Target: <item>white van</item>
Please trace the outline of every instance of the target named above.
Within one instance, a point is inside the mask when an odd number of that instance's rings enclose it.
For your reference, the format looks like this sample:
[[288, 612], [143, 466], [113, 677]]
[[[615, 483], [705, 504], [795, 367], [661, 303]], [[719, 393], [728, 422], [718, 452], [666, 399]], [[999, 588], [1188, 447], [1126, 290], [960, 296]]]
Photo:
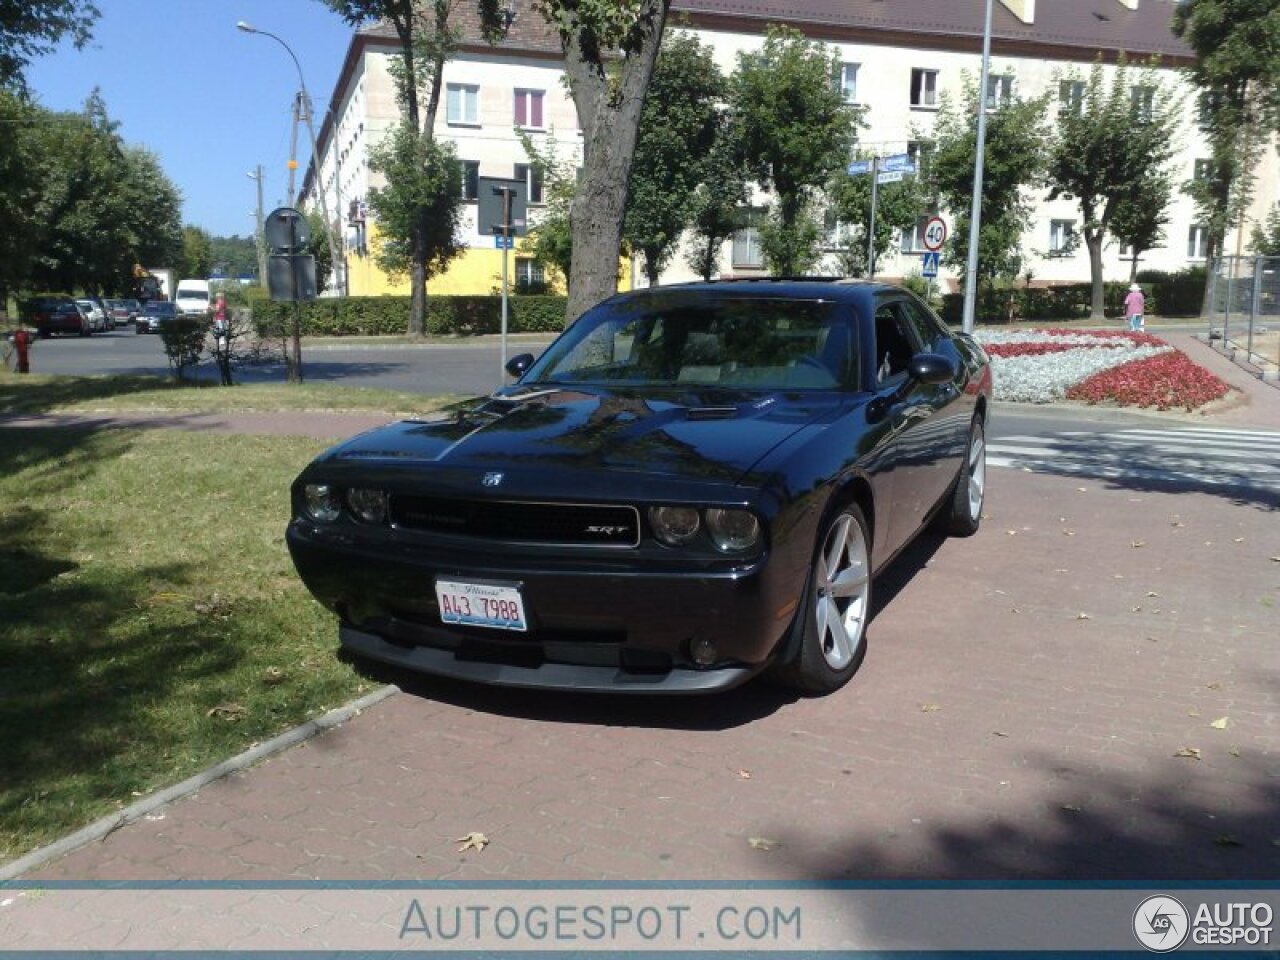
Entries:
[[178, 283], [174, 298], [174, 302], [179, 314], [184, 315], [205, 314], [210, 308], [210, 293], [208, 280], [192, 279], [183, 279]]

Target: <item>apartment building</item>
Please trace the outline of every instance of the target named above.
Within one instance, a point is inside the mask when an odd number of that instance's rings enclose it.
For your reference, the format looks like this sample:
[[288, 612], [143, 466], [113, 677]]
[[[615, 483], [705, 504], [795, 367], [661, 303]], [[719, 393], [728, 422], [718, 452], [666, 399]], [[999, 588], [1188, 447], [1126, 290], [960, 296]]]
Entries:
[[[731, 73], [741, 52], [759, 48], [769, 24], [788, 24], [837, 51], [842, 66], [839, 79], [846, 100], [861, 107], [867, 127], [859, 134], [863, 147], [884, 155], [913, 152], [932, 133], [944, 96], [959, 97], [965, 82], [979, 75], [985, 0], [674, 0], [668, 29], [689, 29], [711, 48], [722, 69]], [[1158, 57], [1161, 81], [1182, 95], [1184, 105], [1175, 178], [1179, 183], [1201, 174], [1210, 150], [1197, 120], [1197, 96], [1182, 72], [1193, 56], [1169, 28], [1176, 0], [998, 0], [994, 8], [989, 98], [1030, 97], [1050, 92], [1057, 109], [1076, 109], [1090, 69], [1098, 58], [1109, 64], [1123, 51], [1132, 61]], [[483, 42], [472, 24], [464, 24], [467, 42], [446, 68], [436, 135], [453, 141], [465, 166], [467, 199], [473, 202], [479, 176], [525, 179], [534, 220], [544, 190], [516, 133], [520, 129], [571, 163], [580, 157], [581, 142], [575, 108], [563, 84], [558, 40], [527, 0], [511, 0], [508, 35], [496, 46]], [[343, 211], [350, 293], [357, 295], [402, 292], [408, 287], [381, 274], [367, 254], [377, 224], [360, 218], [360, 203], [372, 185], [367, 152], [399, 118], [388, 62], [398, 50], [394, 30], [380, 25], [354, 35], [320, 135], [321, 176], [331, 208]], [[1022, 245], [1029, 273], [1036, 283], [1083, 281], [1089, 277], [1087, 252], [1071, 240], [1082, 219], [1074, 200], [1049, 200], [1042, 190]], [[483, 293], [497, 288], [502, 253], [476, 220], [477, 204], [468, 204], [463, 238], [468, 250], [431, 288], [439, 293]], [[1206, 233], [1189, 198], [1176, 194], [1163, 247], [1143, 253], [1139, 267], [1173, 271], [1204, 263]], [[1275, 151], [1264, 152], [1254, 204], [1244, 225], [1227, 236], [1228, 253], [1245, 244], [1252, 221], [1261, 220], [1277, 198], [1278, 172]], [[723, 247], [721, 276], [754, 276], [765, 272], [755, 228], [749, 226]], [[920, 271], [923, 225], [903, 230], [897, 250], [877, 264], [878, 276], [901, 277]], [[1129, 276], [1128, 252], [1113, 244], [1103, 254], [1107, 278], [1120, 280]], [[516, 279], [537, 283], [542, 269], [517, 246], [511, 266]], [[679, 256], [663, 276], [664, 283], [693, 279]], [[314, 170], [309, 170], [302, 196], [314, 195]], [[1135, 104], [1150, 96], [1135, 82]], [[755, 206], [767, 206], [769, 197], [761, 193]]]

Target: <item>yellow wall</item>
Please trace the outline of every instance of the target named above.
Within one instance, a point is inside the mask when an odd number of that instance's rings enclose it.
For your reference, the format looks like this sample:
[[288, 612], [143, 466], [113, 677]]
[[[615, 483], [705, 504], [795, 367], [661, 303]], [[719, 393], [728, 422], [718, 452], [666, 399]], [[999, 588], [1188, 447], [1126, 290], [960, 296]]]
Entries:
[[[445, 273], [428, 281], [428, 292], [434, 295], [474, 295], [501, 294], [502, 251], [494, 247], [471, 247], [452, 262]], [[370, 224], [368, 245], [371, 255], [362, 257], [347, 252], [348, 294], [354, 296], [409, 295], [409, 281], [407, 276], [393, 281], [377, 267], [372, 253], [378, 240], [377, 229]], [[508, 266], [510, 282], [514, 285], [516, 256], [524, 256], [524, 242], [517, 238], [515, 247], [509, 254]], [[620, 264], [620, 290], [630, 289], [630, 272], [624, 259]], [[549, 273], [549, 292], [564, 293], [558, 278]]]

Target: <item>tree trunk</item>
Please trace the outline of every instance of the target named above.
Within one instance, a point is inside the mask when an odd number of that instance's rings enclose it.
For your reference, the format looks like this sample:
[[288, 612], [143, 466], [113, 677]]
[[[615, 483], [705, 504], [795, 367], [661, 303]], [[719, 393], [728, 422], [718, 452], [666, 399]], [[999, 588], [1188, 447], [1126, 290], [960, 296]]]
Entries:
[[660, 270], [657, 258], [645, 251], [645, 262], [644, 271], [649, 288], [655, 288], [659, 286], [660, 274]]
[[1104, 235], [1102, 229], [1085, 227], [1083, 233], [1089, 256], [1091, 276], [1091, 309], [1090, 320], [1101, 321], [1105, 320], [1105, 292], [1103, 262], [1102, 256]]
[[573, 254], [566, 310], [566, 323], [573, 323], [583, 312], [616, 292], [622, 228], [632, 159], [645, 98], [661, 41], [670, 0], [643, 0], [638, 16], [649, 25], [641, 50], [627, 54], [618, 73], [593, 62], [594, 52], [583, 50], [581, 30], [563, 36], [564, 61], [572, 95], [584, 128], [584, 170], [570, 209]]
[[1224, 238], [1217, 237], [1211, 232], [1206, 243], [1206, 276], [1201, 311], [1201, 318], [1211, 318], [1215, 312], [1216, 277], [1214, 262], [1220, 255]]

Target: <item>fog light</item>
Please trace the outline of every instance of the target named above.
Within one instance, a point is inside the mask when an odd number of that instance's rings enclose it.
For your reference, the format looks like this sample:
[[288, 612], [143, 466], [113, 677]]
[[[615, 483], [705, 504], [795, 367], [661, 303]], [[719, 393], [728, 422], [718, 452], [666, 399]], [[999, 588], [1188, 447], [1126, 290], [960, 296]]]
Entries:
[[347, 494], [347, 500], [352, 512], [360, 521], [370, 524], [376, 524], [381, 523], [385, 514], [386, 497], [381, 490], [356, 488], [349, 490]]
[[307, 514], [313, 519], [319, 522], [330, 523], [338, 519], [340, 512], [340, 504], [337, 492], [334, 488], [326, 484], [306, 484], [304, 488], [304, 507]]
[[718, 659], [716, 648], [712, 642], [704, 638], [695, 638], [689, 642], [690, 656], [694, 663], [701, 667], [707, 667], [713, 665]]

